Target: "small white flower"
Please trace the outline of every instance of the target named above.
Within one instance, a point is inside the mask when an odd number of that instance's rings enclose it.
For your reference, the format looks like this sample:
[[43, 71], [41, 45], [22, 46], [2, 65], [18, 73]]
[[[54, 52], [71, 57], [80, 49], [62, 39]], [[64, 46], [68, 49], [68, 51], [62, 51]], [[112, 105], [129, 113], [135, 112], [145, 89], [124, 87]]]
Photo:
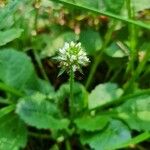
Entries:
[[65, 41], [64, 47], [59, 49], [59, 54], [58, 59], [60, 62], [60, 68], [61, 66], [63, 70], [68, 70], [68, 71], [72, 68], [74, 72], [78, 70], [81, 70], [81, 67], [84, 66], [85, 66], [90, 62], [88, 57], [87, 56], [86, 52], [82, 49], [81, 44], [82, 43], [74, 43], [73, 41], [69, 43], [66, 43]]

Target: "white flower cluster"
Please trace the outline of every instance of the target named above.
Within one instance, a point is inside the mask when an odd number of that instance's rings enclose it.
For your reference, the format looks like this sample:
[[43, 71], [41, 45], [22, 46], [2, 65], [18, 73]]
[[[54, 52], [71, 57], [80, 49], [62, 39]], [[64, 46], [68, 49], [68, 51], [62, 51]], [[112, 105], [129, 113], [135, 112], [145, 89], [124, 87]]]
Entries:
[[77, 70], [81, 71], [81, 66], [86, 66], [89, 62], [89, 58], [87, 56], [86, 52], [82, 49], [81, 44], [82, 43], [77, 43], [77, 44], [73, 42], [69, 42], [71, 43], [65, 43], [63, 48], [59, 49], [59, 54], [58, 59], [60, 62], [60, 68], [61, 66], [63, 70], [69, 70], [71, 66], [74, 72]]

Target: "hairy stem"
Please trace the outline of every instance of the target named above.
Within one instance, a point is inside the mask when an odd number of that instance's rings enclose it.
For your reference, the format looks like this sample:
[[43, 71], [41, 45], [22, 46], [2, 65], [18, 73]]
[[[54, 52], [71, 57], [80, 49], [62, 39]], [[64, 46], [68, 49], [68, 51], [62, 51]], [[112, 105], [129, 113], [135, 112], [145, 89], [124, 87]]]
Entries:
[[73, 93], [74, 79], [74, 74], [72, 66], [71, 65], [70, 72], [70, 81], [69, 79], [70, 86], [70, 103], [69, 101], [70, 107], [70, 112], [71, 116], [73, 116], [74, 110], [74, 105], [73, 107], [74, 100]]

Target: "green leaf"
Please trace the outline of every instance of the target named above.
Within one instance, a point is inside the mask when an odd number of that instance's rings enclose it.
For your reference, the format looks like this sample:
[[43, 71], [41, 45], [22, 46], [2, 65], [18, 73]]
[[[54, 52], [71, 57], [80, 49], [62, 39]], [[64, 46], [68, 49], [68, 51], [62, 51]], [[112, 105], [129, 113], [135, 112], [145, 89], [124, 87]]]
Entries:
[[123, 44], [119, 42], [117, 43], [113, 42], [110, 46], [106, 48], [105, 52], [108, 56], [116, 58], [121, 58], [127, 56], [128, 56], [129, 52], [129, 51]]
[[7, 106], [5, 107], [0, 109], [0, 118], [6, 115], [11, 112], [15, 109], [15, 105], [9, 105], [11, 106]]
[[15, 39], [20, 37], [22, 32], [23, 32], [23, 30], [18, 28], [19, 29], [13, 28], [11, 29], [9, 29], [4, 31], [0, 31], [0, 46], [2, 46], [8, 43], [9, 42], [13, 41]]
[[[77, 35], [73, 32], [69, 31], [63, 32], [61, 30], [59, 34], [53, 33], [50, 37], [49, 35], [45, 35], [37, 36], [35, 40], [34, 38], [34, 45], [35, 49], [39, 49], [40, 51], [42, 48], [41, 55], [43, 57], [52, 56], [57, 52], [59, 48], [61, 48], [64, 44], [66, 42], [76, 41], [78, 39]], [[45, 45], [44, 47], [42, 46]]]
[[56, 106], [47, 100], [46, 99], [45, 95], [38, 93], [31, 97], [23, 98], [17, 105], [16, 113], [17, 111], [17, 113], [21, 118], [23, 120], [28, 124], [32, 126], [34, 126], [40, 129], [53, 129], [57, 130], [62, 129], [67, 129], [67, 128], [69, 124], [69, 120], [65, 119], [66, 118], [61, 118], [59, 111]]
[[131, 139], [130, 131], [129, 131], [128, 127], [124, 125], [121, 121], [116, 120], [112, 120], [107, 128], [103, 131], [102, 132], [98, 132], [90, 134], [83, 134], [81, 137], [81, 142], [84, 144], [89, 144], [92, 149], [97, 150], [111, 150], [116, 149], [122, 145], [125, 142]]
[[145, 132], [143, 133], [142, 133], [131, 139], [132, 140], [127, 141], [118, 148], [121, 148], [126, 147], [130, 145], [134, 145], [142, 142], [145, 141], [150, 138], [150, 133], [149, 132]]
[[0, 149], [3, 150], [19, 150], [20, 148], [24, 148], [27, 142], [27, 130], [23, 122], [19, 120], [17, 116], [13, 114], [8, 114], [10, 115], [6, 115], [0, 118]]
[[[76, 114], [77, 113], [81, 111], [81, 113], [83, 109], [87, 107], [88, 101], [88, 94], [85, 88], [82, 84], [78, 83], [74, 83], [73, 91], [74, 97], [74, 101], [73, 105], [75, 110], [76, 110]], [[70, 87], [68, 83], [67, 84], [63, 84], [59, 89], [56, 94], [54, 99], [59, 103], [64, 103], [64, 100], [69, 97], [70, 93]]]
[[17, 10], [20, 3], [21, 2], [23, 1], [17, 0], [12, 0], [14, 1], [9, 1], [9, 2], [5, 7], [1, 8], [0, 9], [0, 22], [1, 20], [0, 26], [0, 30], [3, 29], [10, 28], [14, 23], [14, 16], [13, 16], [14, 14]]
[[106, 116], [83, 116], [83, 117], [75, 119], [75, 121], [74, 121], [78, 128], [82, 130], [89, 131], [95, 131], [102, 130], [107, 124], [109, 120], [110, 119]]
[[95, 107], [101, 106], [120, 97], [123, 93], [123, 91], [120, 87], [119, 89], [118, 86], [116, 84], [112, 83], [106, 83], [104, 84], [100, 84], [97, 86], [96, 87], [94, 90], [92, 90], [89, 96], [88, 103], [89, 109], [90, 109], [97, 108]]
[[150, 95], [146, 94], [146, 95], [134, 97], [129, 99], [123, 104], [119, 107], [117, 108], [118, 116], [122, 119], [128, 124], [131, 129], [134, 129], [139, 131], [143, 130], [146, 131], [150, 131], [150, 108]]
[[124, 0], [118, 0], [120, 1], [112, 0], [103, 0], [104, 3], [106, 7], [106, 10], [110, 11], [114, 13], [119, 13], [124, 3]]
[[97, 0], [91, 1], [93, 0], [85, 0], [87, 1], [83, 0], [75, 0], [74, 2], [78, 4], [91, 7], [98, 8], [99, 6], [99, 1]]
[[26, 92], [27, 93], [29, 91], [39, 91], [43, 93], [45, 93], [52, 92], [53, 90], [52, 86], [48, 83], [38, 78], [36, 74], [32, 63], [31, 60], [25, 53], [21, 52], [15, 50], [10, 48], [11, 49], [2, 49], [0, 52], [0, 69], [1, 67], [0, 76], [0, 80], [4, 82], [7, 85], [16, 89], [18, 89]]
[[25, 55], [24, 53], [16, 51], [17, 50], [11, 49], [4, 49], [0, 51], [0, 69], [1, 67], [0, 76], [0, 80], [1, 80], [8, 85], [9, 85], [18, 89], [22, 89], [25, 84], [31, 77], [34, 72], [34, 69], [32, 64], [30, 58]]
[[80, 41], [82, 44], [82, 45], [89, 54], [92, 54], [97, 51], [101, 49], [102, 45], [102, 40], [98, 32], [97, 32], [92, 29], [89, 29], [81, 31], [80, 36]]

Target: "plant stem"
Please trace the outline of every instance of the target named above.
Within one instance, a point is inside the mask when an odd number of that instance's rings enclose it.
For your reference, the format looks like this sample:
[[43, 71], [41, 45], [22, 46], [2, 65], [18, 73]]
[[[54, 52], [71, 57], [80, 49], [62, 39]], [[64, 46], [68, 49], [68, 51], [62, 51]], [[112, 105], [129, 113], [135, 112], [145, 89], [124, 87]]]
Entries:
[[13, 88], [1, 82], [0, 83], [0, 90], [7, 92], [19, 97], [22, 97], [24, 94], [16, 89]]
[[70, 107], [70, 111], [71, 117], [73, 116], [74, 112], [74, 105], [73, 107], [74, 101], [73, 93], [74, 79], [74, 74], [72, 66], [71, 65], [70, 72], [70, 81], [69, 79], [70, 87], [70, 103], [69, 101], [70, 106], [68, 107]]
[[92, 81], [97, 68], [99, 64], [102, 59], [101, 60], [102, 56], [102, 53], [94, 57], [94, 61], [91, 67], [89, 75], [87, 80], [86, 83], [85, 87], [88, 89]]
[[96, 14], [107, 16], [111, 18], [125, 22], [132, 24], [134, 24], [140, 27], [142, 27], [146, 29], [150, 29], [150, 26], [145, 23], [144, 23], [140, 21], [136, 21], [131, 19], [127, 19], [126, 17], [123, 17], [117, 14], [111, 13], [113, 12], [103, 11], [104, 10], [100, 11], [100, 9], [94, 8], [89, 7], [85, 5], [81, 5], [80, 3], [76, 4], [78, 3], [74, 3], [70, 1], [63, 0], [59, 0], [55, 1], [57, 0], [51, 0], [57, 2], [57, 3], [61, 3], [67, 5], [68, 5], [79, 8], [79, 9], [83, 9], [87, 11], [90, 11]]
[[[126, 71], [125, 76], [129, 76], [128, 75], [131, 70], [131, 75], [135, 74], [134, 73], [135, 66], [134, 65], [137, 55], [136, 44], [137, 46], [137, 33], [135, 25], [131, 24], [129, 24], [129, 32], [130, 48], [130, 57], [128, 65]], [[130, 19], [134, 19], [134, 14], [133, 10], [131, 6], [131, 0], [126, 0], [127, 7], [128, 13], [128, 18]]]
[[48, 81], [49, 83], [49, 79], [46, 73], [44, 67], [43, 69], [43, 65], [39, 56], [35, 50], [33, 50], [34, 56], [37, 63], [39, 67], [41, 73], [44, 79]]
[[[33, 50], [34, 56], [37, 63], [39, 67], [41, 73], [44, 79], [48, 81], [49, 83], [49, 79], [44, 69], [43, 65], [39, 56], [37, 52], [35, 51], [37, 50]], [[39, 12], [39, 8], [35, 8], [35, 13], [34, 24], [34, 28], [37, 34], [38, 26], [38, 20]], [[35, 3], [40, 2], [37, 0], [35, 0]]]
[[72, 150], [71, 145], [69, 140], [66, 140], [65, 144], [66, 146], [66, 150]]
[[92, 82], [94, 75], [99, 64], [102, 60], [103, 53], [109, 43], [111, 39], [112, 34], [116, 24], [117, 23], [113, 21], [111, 26], [108, 30], [105, 36], [105, 40], [103, 44], [101, 50], [100, 48], [100, 53], [94, 57], [94, 61], [91, 67], [91, 68], [88, 78], [86, 82], [86, 86], [87, 90]]
[[43, 139], [50, 139], [50, 135], [46, 134], [41, 134], [33, 132], [30, 131], [28, 134], [33, 137]]
[[0, 97], [0, 103], [5, 104], [12, 104], [12, 102], [6, 99], [4, 99]]
[[145, 54], [143, 59], [139, 64], [132, 77], [125, 85], [124, 89], [125, 91], [125, 93], [129, 91], [131, 86], [133, 85], [135, 81], [136, 81], [143, 70], [145, 66], [145, 65], [148, 60], [150, 56], [150, 51], [148, 48]]

